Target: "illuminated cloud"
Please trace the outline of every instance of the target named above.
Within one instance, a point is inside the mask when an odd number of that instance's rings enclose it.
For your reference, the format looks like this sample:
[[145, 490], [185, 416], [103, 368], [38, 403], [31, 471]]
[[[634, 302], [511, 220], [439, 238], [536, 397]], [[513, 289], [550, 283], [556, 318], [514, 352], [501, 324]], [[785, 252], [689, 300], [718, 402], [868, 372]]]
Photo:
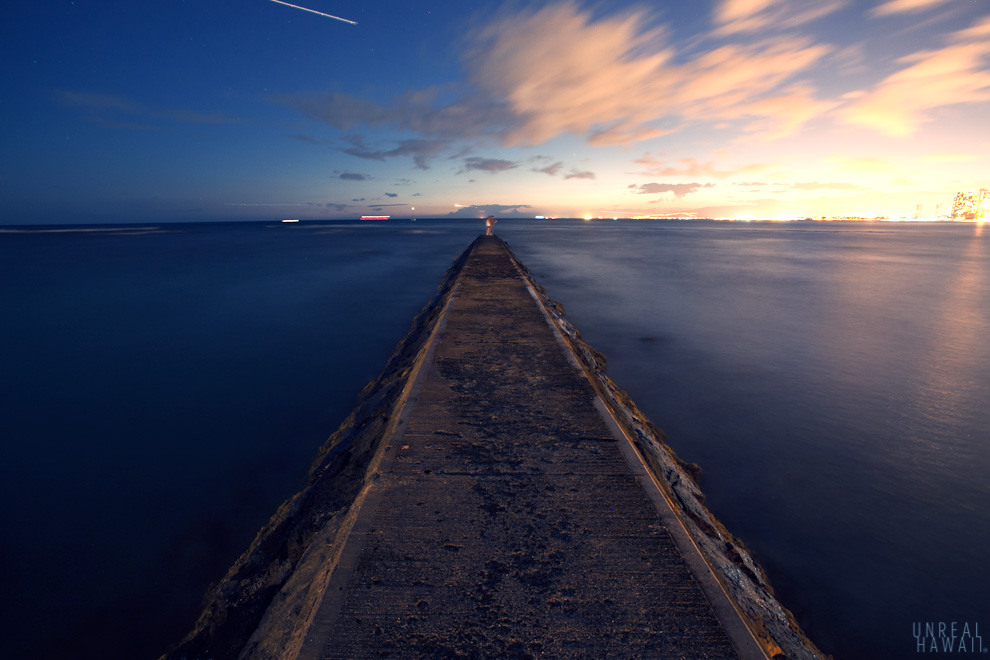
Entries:
[[749, 19], [763, 12], [768, 8], [775, 4], [779, 0], [724, 0], [716, 6], [715, 19], [717, 23], [724, 24]]
[[627, 187], [637, 194], [660, 194], [668, 192], [674, 193], [675, 198], [680, 199], [687, 195], [695, 192], [701, 188], [709, 188], [715, 185], [711, 183], [702, 184], [698, 183], [676, 184], [654, 183], [648, 183], [639, 185], [633, 184]]
[[842, 172], [872, 175], [886, 175], [898, 173], [899, 169], [896, 165], [890, 161], [881, 158], [871, 157], [849, 157], [837, 155], [826, 158], [824, 161]]
[[[590, 14], [567, 2], [494, 22], [475, 36], [476, 48], [466, 56], [470, 75], [477, 86], [495, 98], [503, 100], [519, 120], [503, 137], [507, 145], [543, 143], [564, 132], [586, 135], [608, 131], [613, 136], [642, 130], [644, 123], [655, 118], [655, 109], [647, 111], [645, 105], [654, 99], [658, 89], [668, 89], [671, 82], [664, 66], [673, 54], [665, 48], [661, 31], [642, 29], [642, 16], [634, 14], [592, 22]], [[649, 101], [636, 97], [639, 93], [649, 96]]]
[[467, 63], [472, 82], [510, 110], [515, 119], [503, 134], [504, 145], [539, 144], [565, 133], [578, 134], [597, 146], [632, 143], [669, 134], [692, 122], [747, 121], [746, 131], [776, 138], [793, 133], [809, 120], [834, 105], [817, 99], [809, 83], [784, 85], [824, 58], [831, 48], [796, 35], [761, 39], [749, 44], [727, 44], [696, 55], [679, 58], [660, 29], [649, 29], [644, 15], [634, 14], [596, 20], [570, 3], [561, 3], [490, 25], [476, 36], [477, 48], [468, 55]]
[[713, 19], [717, 27], [714, 34], [723, 36], [739, 33], [761, 31], [770, 29], [781, 30], [791, 29], [825, 16], [836, 11], [847, 4], [846, 0], [723, 0], [716, 5]]
[[807, 183], [796, 183], [791, 186], [794, 189], [807, 191], [826, 190], [843, 190], [856, 191], [865, 190], [866, 188], [854, 184], [837, 182], [827, 183], [809, 182]]
[[[704, 53], [683, 67], [681, 84], [671, 91], [667, 102], [679, 111], [680, 116], [689, 120], [715, 122], [749, 117], [779, 133], [778, 122], [787, 128], [786, 133], [793, 132], [808, 115], [807, 106], [813, 102], [810, 85], [805, 84], [795, 85], [781, 91], [782, 85], [808, 68], [827, 54], [830, 48], [799, 37], [784, 37], [745, 45], [736, 44], [723, 46]], [[797, 111], [787, 108], [786, 99], [792, 99], [801, 106]], [[754, 132], [758, 127], [750, 126]]]
[[646, 165], [649, 169], [642, 174], [646, 176], [679, 176], [694, 177], [705, 176], [719, 178], [728, 178], [740, 174], [765, 172], [774, 168], [770, 165], [758, 164], [750, 164], [733, 169], [725, 170], [718, 169], [713, 161], [701, 162], [692, 158], [679, 159], [676, 165], [669, 165], [663, 161], [655, 159], [647, 152], [644, 156], [636, 160], [635, 164]]
[[920, 51], [897, 59], [903, 68], [879, 82], [873, 90], [850, 93], [846, 97], [850, 102], [841, 112], [841, 117], [846, 123], [866, 127], [892, 137], [905, 137], [914, 134], [921, 125], [931, 120], [930, 110], [950, 105], [984, 103], [990, 101], [990, 21], [985, 19], [970, 28], [950, 35], [949, 44], [940, 49]]
[[[823, 207], [858, 192], [876, 192], [908, 177], [920, 182], [926, 164], [963, 162], [949, 152], [967, 148], [950, 138], [935, 146], [917, 137], [888, 161], [870, 156], [893, 152], [885, 140], [865, 138], [854, 126], [896, 138], [914, 136], [946, 106], [990, 102], [990, 18], [981, 18], [964, 29], [939, 37], [928, 28], [924, 49], [912, 53], [910, 43], [886, 44], [879, 66], [872, 43], [850, 42], [830, 28], [827, 33], [838, 43], [826, 43], [807, 23], [853, 3], [827, 0], [715, 0], [709, 28], [680, 43], [671, 39], [677, 33], [640, 9], [617, 14], [587, 9], [575, 2], [551, 0], [549, 4], [504, 14], [465, 36], [464, 81], [401, 93], [383, 103], [341, 93], [281, 99], [310, 117], [347, 134], [314, 141], [356, 157], [380, 161], [408, 157], [421, 169], [446, 161], [451, 173], [517, 171], [513, 179], [539, 178], [548, 192], [568, 179], [607, 178], [605, 167], [581, 155], [581, 168], [570, 166], [578, 157], [568, 142], [573, 136], [594, 147], [626, 146], [647, 140], [663, 158], [647, 154], [635, 161], [641, 181], [660, 181], [631, 188], [635, 194], [661, 196], [670, 203], [716, 184], [691, 182], [765, 181], [718, 188], [738, 199], [783, 192], [790, 203], [800, 198]], [[859, 14], [907, 14], [939, 3], [872, 0]], [[364, 129], [388, 129], [392, 141], [366, 139], [352, 133]], [[546, 144], [538, 157], [511, 148]], [[502, 178], [478, 177], [474, 194]], [[491, 158], [474, 157], [483, 148]]]
[[489, 215], [493, 215], [499, 218], [533, 218], [534, 212], [529, 204], [516, 204], [512, 205], [494, 204], [483, 204], [479, 205], [474, 205], [464, 206], [455, 211], [448, 213], [445, 217], [474, 218], [484, 218]]
[[961, 30], [952, 35], [953, 40], [959, 42], [982, 41], [990, 40], [990, 16], [982, 18], [969, 28]]
[[809, 84], [798, 83], [789, 87], [779, 94], [740, 107], [740, 113], [752, 119], [743, 129], [746, 133], [768, 139], [776, 139], [792, 135], [811, 120], [823, 116], [839, 104], [835, 101], [825, 101], [815, 98], [815, 93]]
[[948, 2], [948, 0], [889, 0], [889, 1], [875, 7], [871, 13], [876, 16], [881, 16], [909, 12], [919, 12]]
[[645, 127], [630, 129], [622, 123], [610, 128], [592, 131], [587, 138], [588, 143], [594, 146], [605, 146], [629, 144], [634, 142], [652, 139], [677, 132], [675, 129], [664, 129]]
[[[794, 134], [812, 119], [833, 108], [836, 103], [818, 98], [815, 87], [803, 79], [833, 48], [799, 35], [762, 36], [747, 43], [727, 43], [706, 51], [678, 50], [668, 42], [666, 29], [655, 27], [644, 13], [630, 13], [597, 19], [574, 3], [566, 1], [504, 17], [469, 35], [470, 48], [463, 57], [471, 86], [443, 89], [435, 87], [400, 94], [384, 105], [341, 93], [279, 97], [273, 100], [290, 105], [310, 118], [347, 132], [363, 127], [392, 127], [431, 139], [451, 141], [486, 138], [508, 146], [541, 144], [563, 134], [576, 134], [594, 146], [625, 145], [669, 135], [697, 123], [726, 126], [736, 121], [749, 136], [773, 139]], [[770, 0], [734, 0], [720, 6], [719, 14], [725, 21], [746, 20], [766, 10], [775, 26], [797, 25], [842, 3]], [[379, 159], [389, 157], [389, 152], [353, 147], [354, 156]]]

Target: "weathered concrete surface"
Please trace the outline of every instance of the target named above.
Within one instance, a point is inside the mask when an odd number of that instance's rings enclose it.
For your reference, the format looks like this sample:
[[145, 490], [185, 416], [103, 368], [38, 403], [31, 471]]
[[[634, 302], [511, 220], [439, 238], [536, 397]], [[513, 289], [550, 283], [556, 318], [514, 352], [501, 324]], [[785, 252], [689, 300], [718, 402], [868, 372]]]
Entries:
[[[365, 501], [300, 654], [301, 659], [464, 657], [501, 658], [735, 658], [738, 654], [595, 405], [596, 394], [586, 376], [568, 358], [501, 240], [483, 237], [469, 257], [460, 276], [439, 342], [426, 369], [408, 420], [386, 449], [381, 475]], [[752, 648], [742, 648], [744, 656], [754, 657]]]

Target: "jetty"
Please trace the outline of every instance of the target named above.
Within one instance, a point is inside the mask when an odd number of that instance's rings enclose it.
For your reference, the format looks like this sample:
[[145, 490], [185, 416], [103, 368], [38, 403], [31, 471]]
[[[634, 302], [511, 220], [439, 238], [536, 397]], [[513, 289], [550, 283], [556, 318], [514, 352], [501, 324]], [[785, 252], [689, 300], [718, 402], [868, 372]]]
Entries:
[[481, 236], [463, 254], [378, 381], [364, 392], [361, 405], [324, 449], [313, 470], [310, 487], [286, 503], [218, 587], [196, 629], [169, 658], [278, 658], [284, 660], [358, 660], [368, 658], [726, 658], [821, 657], [771, 595], [762, 572], [744, 549], [704, 509], [689, 470], [663, 447], [657, 432], [604, 376], [599, 361], [498, 236]]

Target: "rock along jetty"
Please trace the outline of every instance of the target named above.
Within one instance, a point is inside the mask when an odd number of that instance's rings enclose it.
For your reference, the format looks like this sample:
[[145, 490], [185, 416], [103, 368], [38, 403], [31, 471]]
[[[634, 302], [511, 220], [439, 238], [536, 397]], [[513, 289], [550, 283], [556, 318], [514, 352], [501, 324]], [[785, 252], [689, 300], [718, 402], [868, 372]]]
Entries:
[[417, 319], [381, 376], [367, 387], [356, 410], [326, 444], [312, 470], [309, 486], [284, 504], [220, 584], [212, 590], [197, 626], [169, 658], [317, 660], [375, 658], [822, 658], [774, 597], [763, 573], [747, 551], [706, 510], [692, 473], [663, 443], [662, 434], [604, 374], [604, 359], [586, 344], [498, 237], [480, 236], [452, 266], [433, 301]]

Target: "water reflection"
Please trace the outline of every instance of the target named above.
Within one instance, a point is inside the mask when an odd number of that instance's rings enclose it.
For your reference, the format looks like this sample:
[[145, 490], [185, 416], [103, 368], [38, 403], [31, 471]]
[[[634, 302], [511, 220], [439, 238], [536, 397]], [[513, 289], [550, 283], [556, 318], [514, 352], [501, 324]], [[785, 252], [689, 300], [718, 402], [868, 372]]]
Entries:
[[[905, 457], [915, 465], [916, 472], [931, 483], [938, 474], [948, 474], [957, 487], [975, 486], [971, 479], [982, 481], [983, 475], [969, 474], [977, 457], [968, 431], [975, 423], [974, 414], [982, 408], [981, 399], [986, 393], [979, 366], [987, 361], [987, 310], [990, 306], [990, 280], [987, 273], [988, 245], [982, 235], [982, 228], [978, 223], [954, 265], [954, 271], [945, 280], [945, 287], [930, 298], [930, 307], [924, 311], [930, 315], [930, 327], [924, 342], [918, 346], [917, 369], [910, 382], [910, 390], [904, 414], [918, 419], [917, 434], [905, 439]], [[957, 502], [958, 496], [946, 491], [946, 496]]]
[[[980, 554], [990, 543], [990, 445], [986, 441], [990, 413], [980, 398], [990, 384], [990, 276], [985, 272], [990, 249], [981, 226], [939, 225], [869, 225], [719, 226], [673, 223], [636, 226], [622, 234], [573, 232], [540, 246], [509, 241], [592, 345], [609, 355], [609, 372], [666, 432], [682, 457], [702, 464], [707, 501], [732, 531], [745, 540], [769, 569], [777, 591], [823, 649], [843, 658], [900, 659], [912, 651], [911, 620], [988, 619], [985, 595], [990, 587]], [[641, 342], [643, 336], [663, 337], [663, 342]]]

